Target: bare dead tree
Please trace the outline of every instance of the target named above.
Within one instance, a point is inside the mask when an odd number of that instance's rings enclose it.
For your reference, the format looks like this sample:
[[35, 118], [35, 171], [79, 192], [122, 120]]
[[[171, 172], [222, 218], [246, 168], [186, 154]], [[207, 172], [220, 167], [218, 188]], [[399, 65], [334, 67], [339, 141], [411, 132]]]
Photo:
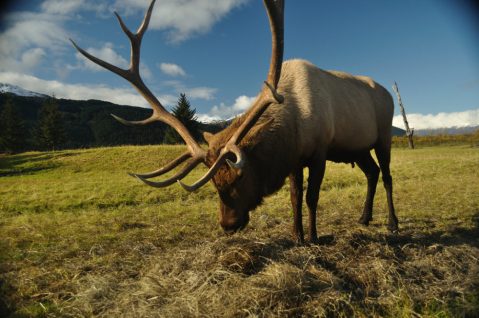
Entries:
[[396, 81], [392, 87], [397, 96], [398, 102], [401, 112], [406, 130], [406, 135], [408, 139], [409, 148], [414, 149], [414, 144], [413, 140], [414, 128], [410, 129], [407, 119], [405, 111]]

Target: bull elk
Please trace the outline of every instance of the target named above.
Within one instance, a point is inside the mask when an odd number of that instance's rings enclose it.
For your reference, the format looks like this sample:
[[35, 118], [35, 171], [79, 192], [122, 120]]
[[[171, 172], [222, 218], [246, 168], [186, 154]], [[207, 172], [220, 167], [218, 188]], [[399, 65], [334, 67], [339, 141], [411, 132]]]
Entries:
[[[185, 126], [167, 111], [144, 83], [139, 73], [140, 49], [142, 38], [148, 26], [155, 0], [152, 0], [141, 25], [135, 34], [130, 31], [116, 12], [116, 16], [122, 29], [131, 42], [131, 56], [129, 69], [122, 69], [93, 56], [72, 42], [78, 51], [93, 62], [128, 80], [153, 108], [152, 116], [142, 121], [128, 121], [113, 115], [120, 122], [127, 125], [143, 125], [156, 121], [164, 122], [174, 128], [185, 141], [188, 150], [162, 168], [146, 174], [131, 174], [148, 185], [159, 188], [169, 186], [177, 182], [188, 191], [194, 191], [211, 180], [216, 188], [220, 199], [219, 221], [224, 231], [228, 233], [243, 229], [249, 223], [249, 212], [261, 204], [263, 198], [279, 190], [289, 175], [291, 200], [294, 213], [293, 236], [301, 243], [304, 239], [302, 220], [303, 180], [303, 168], [307, 167], [309, 172], [306, 201], [309, 212], [309, 241], [317, 241], [316, 216], [319, 193], [327, 160], [346, 163], [357, 164], [367, 177], [367, 193], [362, 215], [358, 221], [367, 226], [372, 219], [373, 202], [380, 171], [386, 192], [389, 212], [388, 227], [390, 231], [398, 231], [398, 221], [394, 210], [392, 194], [392, 180], [390, 172], [391, 129], [394, 104], [391, 95], [381, 86], [368, 77], [356, 76], [341, 72], [325, 71], [304, 60], [291, 60], [283, 63], [284, 0], [264, 0], [272, 35], [272, 52], [267, 80], [250, 109], [218, 134], [204, 134], [209, 149], [204, 150], [195, 140]], [[189, 186], [180, 181], [201, 162], [210, 169], [198, 181]], [[184, 167], [172, 177], [162, 181], [149, 180], [171, 171], [185, 162]], [[374, 148], [379, 164], [379, 168], [369, 152]]]

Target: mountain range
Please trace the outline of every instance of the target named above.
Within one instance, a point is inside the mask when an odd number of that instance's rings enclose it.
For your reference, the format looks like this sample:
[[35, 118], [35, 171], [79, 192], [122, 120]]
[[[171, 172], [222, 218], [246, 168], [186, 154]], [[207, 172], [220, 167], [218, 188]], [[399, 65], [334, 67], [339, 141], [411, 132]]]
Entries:
[[31, 97], [40, 97], [45, 98], [49, 96], [47, 95], [30, 91], [15, 85], [0, 83], [0, 94], [5, 93], [10, 93], [18, 96]]
[[421, 136], [425, 136], [446, 135], [456, 135], [469, 134], [473, 133], [478, 130], [479, 130], [479, 126], [466, 126], [464, 127], [452, 127], [444, 128], [426, 129], [414, 130], [414, 135]]

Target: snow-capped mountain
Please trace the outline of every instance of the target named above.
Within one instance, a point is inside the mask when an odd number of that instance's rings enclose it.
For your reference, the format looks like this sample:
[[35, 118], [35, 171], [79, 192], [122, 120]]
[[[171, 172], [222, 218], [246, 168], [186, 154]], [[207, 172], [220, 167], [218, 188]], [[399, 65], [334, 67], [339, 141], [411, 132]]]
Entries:
[[0, 84], [0, 93], [11, 93], [19, 96], [34, 97], [48, 97], [47, 95], [38, 93], [24, 89], [18, 86], [9, 84], [1, 83]]

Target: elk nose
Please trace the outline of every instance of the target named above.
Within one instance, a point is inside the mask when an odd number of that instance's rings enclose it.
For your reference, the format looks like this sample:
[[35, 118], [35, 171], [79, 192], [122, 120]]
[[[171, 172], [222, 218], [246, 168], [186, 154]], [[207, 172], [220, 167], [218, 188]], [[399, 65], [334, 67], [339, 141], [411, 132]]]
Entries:
[[223, 228], [225, 234], [230, 235], [231, 235], [237, 232], [237, 230], [231, 229], [227, 229]]
[[221, 222], [221, 225], [223, 229], [226, 234], [232, 234], [241, 230], [246, 226], [246, 223], [241, 219], [237, 219], [233, 221], [231, 220]]
[[224, 232], [229, 235], [233, 234], [242, 229], [242, 226], [238, 224], [232, 224], [224, 225], [226, 224], [221, 224], [222, 227]]

